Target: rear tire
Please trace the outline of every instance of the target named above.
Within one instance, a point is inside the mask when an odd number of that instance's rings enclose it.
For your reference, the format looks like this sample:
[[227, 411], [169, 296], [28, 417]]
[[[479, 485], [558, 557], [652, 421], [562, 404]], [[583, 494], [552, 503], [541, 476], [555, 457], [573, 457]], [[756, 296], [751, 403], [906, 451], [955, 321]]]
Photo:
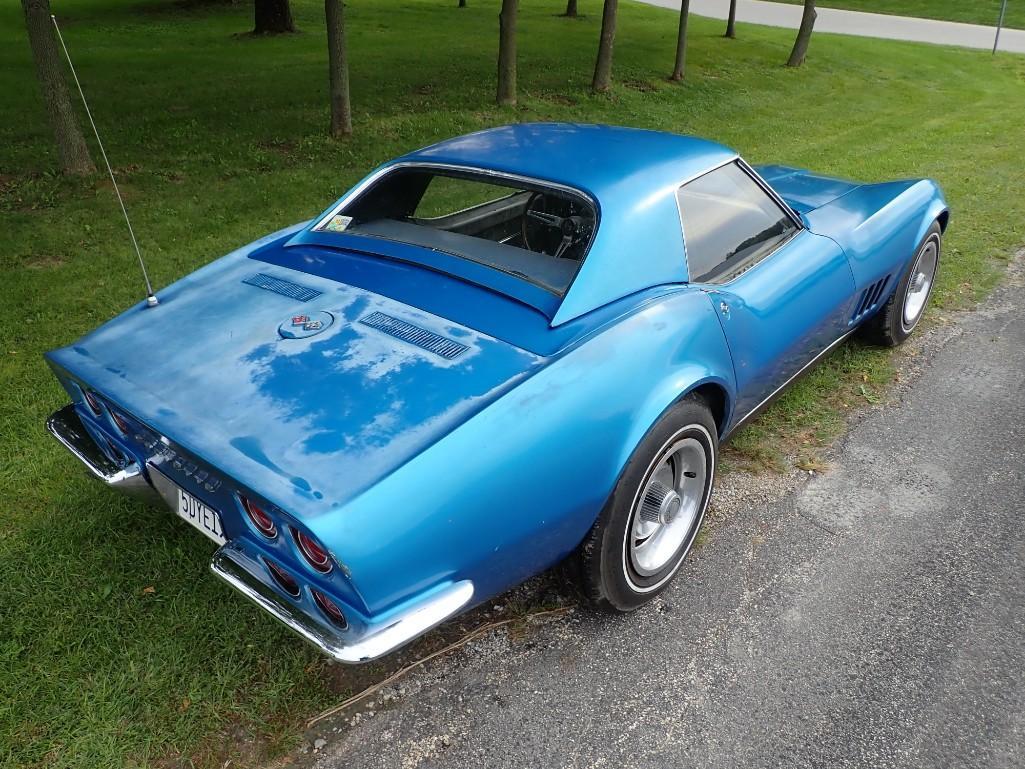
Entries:
[[938, 220], [931, 227], [916, 250], [915, 254], [896, 289], [884, 306], [863, 324], [861, 331], [866, 340], [882, 346], [894, 347], [903, 343], [911, 334], [923, 316], [934, 287], [939, 264], [942, 231]]
[[597, 608], [614, 613], [634, 611], [665, 590], [677, 573], [700, 529], [713, 486], [718, 447], [716, 424], [706, 403], [698, 395], [690, 395], [671, 407], [648, 432], [634, 451], [603, 510], [578, 551], [582, 586], [586, 597]]

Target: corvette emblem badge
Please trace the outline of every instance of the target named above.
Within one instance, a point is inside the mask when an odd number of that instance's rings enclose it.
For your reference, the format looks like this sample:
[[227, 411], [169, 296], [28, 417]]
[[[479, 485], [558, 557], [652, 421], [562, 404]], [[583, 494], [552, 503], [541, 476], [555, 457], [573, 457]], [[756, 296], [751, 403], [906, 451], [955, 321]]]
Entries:
[[299, 313], [291, 315], [278, 327], [278, 334], [285, 339], [299, 339], [309, 337], [321, 333], [332, 325], [335, 319], [331, 313], [324, 311], [319, 312]]

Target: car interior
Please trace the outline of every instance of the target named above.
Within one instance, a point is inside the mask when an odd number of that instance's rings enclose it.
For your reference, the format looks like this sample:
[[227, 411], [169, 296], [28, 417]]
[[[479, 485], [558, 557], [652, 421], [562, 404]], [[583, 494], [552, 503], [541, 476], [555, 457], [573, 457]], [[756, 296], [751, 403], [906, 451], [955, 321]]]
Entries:
[[580, 193], [469, 173], [416, 167], [397, 169], [384, 175], [318, 229], [329, 231], [342, 231], [392, 240], [444, 251], [522, 278], [561, 296], [568, 288], [586, 254], [596, 228], [595, 206]]

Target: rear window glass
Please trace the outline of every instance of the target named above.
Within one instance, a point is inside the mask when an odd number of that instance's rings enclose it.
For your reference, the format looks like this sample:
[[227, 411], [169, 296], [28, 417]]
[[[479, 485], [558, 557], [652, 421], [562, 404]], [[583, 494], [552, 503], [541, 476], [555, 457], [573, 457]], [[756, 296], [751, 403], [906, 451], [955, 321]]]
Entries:
[[524, 279], [554, 293], [563, 295], [575, 276], [590, 246], [596, 227], [596, 211], [588, 198], [578, 193], [495, 176], [429, 168], [399, 168], [384, 175], [353, 200], [317, 225], [317, 229], [378, 237], [442, 251]]

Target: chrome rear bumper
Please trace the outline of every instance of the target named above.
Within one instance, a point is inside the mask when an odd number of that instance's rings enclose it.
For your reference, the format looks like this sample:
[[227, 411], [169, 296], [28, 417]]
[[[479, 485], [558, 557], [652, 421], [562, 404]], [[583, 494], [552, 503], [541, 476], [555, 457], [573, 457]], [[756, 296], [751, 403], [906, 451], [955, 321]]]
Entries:
[[90, 473], [106, 484], [122, 492], [156, 505], [162, 498], [149, 483], [139, 464], [132, 460], [123, 465], [115, 463], [102, 452], [96, 442], [86, 429], [77, 413], [74, 405], [70, 404], [51, 415], [45, 424], [49, 432], [86, 466]]
[[458, 612], [471, 600], [474, 591], [472, 583], [466, 580], [449, 584], [434, 592], [420, 602], [391, 618], [380, 627], [372, 628], [366, 635], [354, 640], [345, 638], [344, 631], [334, 631], [312, 617], [255, 576], [250, 569], [260, 568], [239, 546], [229, 543], [216, 552], [211, 565], [213, 572], [326, 654], [340, 662], [357, 663], [369, 661], [382, 656], [408, 643]]
[[[214, 554], [210, 567], [215, 574], [326, 654], [339, 661], [347, 663], [365, 662], [382, 656], [406, 644], [457, 613], [468, 604], [474, 593], [473, 583], [466, 580], [443, 585], [402, 610], [380, 621], [372, 619], [367, 630], [354, 639], [350, 630], [333, 628], [278, 592], [275, 588], [257, 576], [265, 571], [238, 541], [230, 541]], [[46, 424], [48, 431], [89, 469], [91, 474], [112, 488], [154, 504], [173, 504], [172, 500], [164, 498], [150, 482], [138, 463], [130, 460], [124, 465], [114, 462], [101, 450], [71, 404], [51, 415]]]

